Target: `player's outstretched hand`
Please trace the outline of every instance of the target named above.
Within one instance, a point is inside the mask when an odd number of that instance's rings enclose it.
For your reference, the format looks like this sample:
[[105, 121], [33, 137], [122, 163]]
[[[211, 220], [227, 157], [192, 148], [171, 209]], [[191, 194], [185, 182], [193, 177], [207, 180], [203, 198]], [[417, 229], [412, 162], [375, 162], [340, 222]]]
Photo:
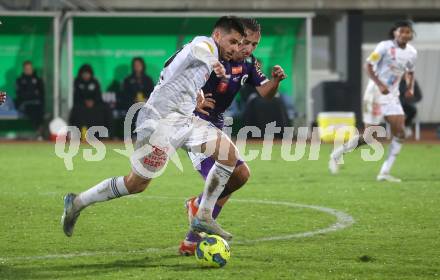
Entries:
[[196, 111], [206, 115], [209, 115], [209, 112], [206, 111], [206, 109], [214, 109], [215, 107], [215, 101], [212, 97], [212, 93], [208, 93], [204, 95], [204, 99], [197, 102]]
[[284, 71], [282, 67], [278, 65], [275, 65], [272, 70], [272, 77], [278, 81], [284, 80], [287, 76]]
[[223, 65], [218, 61], [213, 64], [213, 70], [215, 73], [217, 77], [221, 78], [226, 76], [226, 71]]
[[6, 100], [6, 92], [4, 92], [0, 91], [0, 105], [4, 103]]

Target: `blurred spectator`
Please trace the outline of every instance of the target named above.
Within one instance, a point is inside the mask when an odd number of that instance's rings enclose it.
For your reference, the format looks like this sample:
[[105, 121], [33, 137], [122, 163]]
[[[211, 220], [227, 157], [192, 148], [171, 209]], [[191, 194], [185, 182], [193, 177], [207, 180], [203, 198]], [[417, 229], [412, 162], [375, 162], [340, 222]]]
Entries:
[[273, 98], [269, 100], [260, 96], [255, 87], [249, 85], [241, 89], [240, 93], [244, 104], [243, 121], [243, 126], [255, 126], [259, 128], [262, 133], [260, 137], [264, 137], [266, 127], [267, 123], [276, 122], [276, 127], [281, 127], [281, 131], [273, 135], [277, 138], [282, 138], [285, 126], [286, 127], [292, 126], [290, 124], [288, 113], [279, 93]]
[[110, 137], [112, 134], [112, 113], [107, 104], [103, 102], [100, 84], [94, 76], [92, 67], [88, 64], [82, 65], [74, 82], [74, 104], [69, 119], [70, 125], [76, 126], [83, 132], [93, 126], [105, 126], [109, 131]]
[[74, 106], [71, 112], [69, 120], [70, 125], [77, 126], [81, 132], [93, 126], [103, 126], [107, 128], [109, 132], [109, 136], [112, 136], [112, 113], [110, 109], [106, 104], [102, 102], [98, 103], [91, 97], [86, 97], [83, 104], [79, 104]]
[[19, 111], [29, 118], [37, 132], [39, 137], [41, 137], [43, 132], [44, 112], [44, 105], [45, 99], [44, 84], [41, 78], [37, 76], [33, 68], [32, 62], [26, 60], [23, 64], [23, 72], [21, 76], [16, 80], [16, 106]]
[[114, 76], [111, 82], [107, 87], [103, 96], [103, 101], [109, 104], [109, 106], [113, 111], [114, 117], [119, 117], [120, 114], [124, 115], [121, 109], [119, 106], [118, 102], [121, 94], [122, 86], [123, 79], [120, 77], [124, 77], [130, 70], [130, 66], [126, 64], [118, 64], [114, 69]]
[[93, 100], [95, 105], [96, 104], [102, 103], [102, 95], [100, 86], [99, 82], [95, 79], [92, 67], [88, 64], [83, 64], [80, 68], [78, 72], [78, 76], [76, 78], [74, 82], [74, 106], [79, 105], [83, 106], [86, 99]]
[[122, 91], [118, 99], [119, 106], [118, 106], [121, 110], [128, 111], [131, 105], [137, 102], [146, 102], [154, 88], [154, 84], [151, 78], [146, 73], [146, 66], [144, 60], [140, 57], [135, 57], [132, 61], [132, 73], [124, 79]]
[[417, 109], [415, 105], [418, 102], [422, 99], [422, 95], [420, 87], [417, 81], [415, 79], [414, 86], [414, 96], [405, 96], [404, 92], [405, 93], [407, 89], [406, 79], [402, 78], [399, 86], [400, 96], [399, 96], [401, 104], [405, 114], [405, 132], [407, 137], [412, 136], [412, 129], [411, 127], [413, 123], [414, 118], [415, 118], [417, 113]]

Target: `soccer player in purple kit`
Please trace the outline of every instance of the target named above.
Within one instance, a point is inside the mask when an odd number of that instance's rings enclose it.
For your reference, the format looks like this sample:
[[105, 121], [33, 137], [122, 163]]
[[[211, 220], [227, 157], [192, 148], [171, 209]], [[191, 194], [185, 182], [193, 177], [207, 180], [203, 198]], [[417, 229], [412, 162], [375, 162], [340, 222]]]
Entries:
[[[260, 42], [261, 34], [261, 27], [255, 19], [246, 18], [241, 20], [245, 28], [246, 37], [245, 37], [238, 53], [236, 53], [231, 61], [221, 61], [226, 70], [226, 78], [219, 78], [212, 74], [202, 90], [205, 94], [205, 101], [197, 106], [195, 113], [199, 117], [208, 121], [221, 130], [224, 125], [224, 119], [223, 114], [230, 105], [243, 84], [248, 83], [256, 87], [257, 91], [261, 96], [269, 99], [274, 97], [277, 93], [279, 84], [286, 76], [283, 69], [277, 65], [273, 67], [272, 72], [273, 79], [269, 80], [260, 69], [260, 65], [252, 54]], [[212, 214], [214, 220], [218, 217], [223, 206], [227, 201], [232, 193], [240, 188], [246, 183], [250, 176], [250, 171], [248, 166], [243, 160], [238, 160], [235, 168], [224, 190], [217, 201]], [[193, 164], [205, 180], [215, 161], [211, 157], [207, 157], [203, 154], [199, 154], [188, 152]], [[182, 255], [194, 255], [195, 247], [200, 238], [198, 234], [190, 230], [180, 245], [179, 252]], [[198, 196], [188, 199], [185, 204], [187, 211], [190, 224], [193, 217], [197, 213], [202, 194]]]

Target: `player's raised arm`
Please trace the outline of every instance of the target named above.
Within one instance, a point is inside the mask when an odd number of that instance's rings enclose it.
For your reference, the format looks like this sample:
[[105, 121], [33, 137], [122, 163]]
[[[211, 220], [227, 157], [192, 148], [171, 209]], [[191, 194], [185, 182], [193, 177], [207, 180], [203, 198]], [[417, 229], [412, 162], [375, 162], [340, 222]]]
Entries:
[[263, 97], [269, 99], [273, 98], [277, 93], [280, 82], [286, 78], [287, 76], [284, 71], [282, 67], [278, 65], [275, 65], [272, 70], [272, 79], [260, 86], [256, 88], [259, 94]]

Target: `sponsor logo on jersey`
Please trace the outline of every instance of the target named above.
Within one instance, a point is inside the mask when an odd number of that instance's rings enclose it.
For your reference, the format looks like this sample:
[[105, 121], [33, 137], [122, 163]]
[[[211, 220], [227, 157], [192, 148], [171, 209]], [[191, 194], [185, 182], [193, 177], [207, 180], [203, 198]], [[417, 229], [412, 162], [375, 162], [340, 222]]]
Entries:
[[243, 66], [239, 66], [235, 67], [232, 67], [232, 70], [231, 71], [233, 75], [240, 74], [241, 74], [243, 70], [242, 67]]
[[144, 157], [143, 163], [148, 166], [152, 167], [157, 168], [164, 166], [168, 158], [167, 151], [168, 153], [168, 149], [169, 148], [165, 147], [152, 146], [152, 150], [148, 155]]

